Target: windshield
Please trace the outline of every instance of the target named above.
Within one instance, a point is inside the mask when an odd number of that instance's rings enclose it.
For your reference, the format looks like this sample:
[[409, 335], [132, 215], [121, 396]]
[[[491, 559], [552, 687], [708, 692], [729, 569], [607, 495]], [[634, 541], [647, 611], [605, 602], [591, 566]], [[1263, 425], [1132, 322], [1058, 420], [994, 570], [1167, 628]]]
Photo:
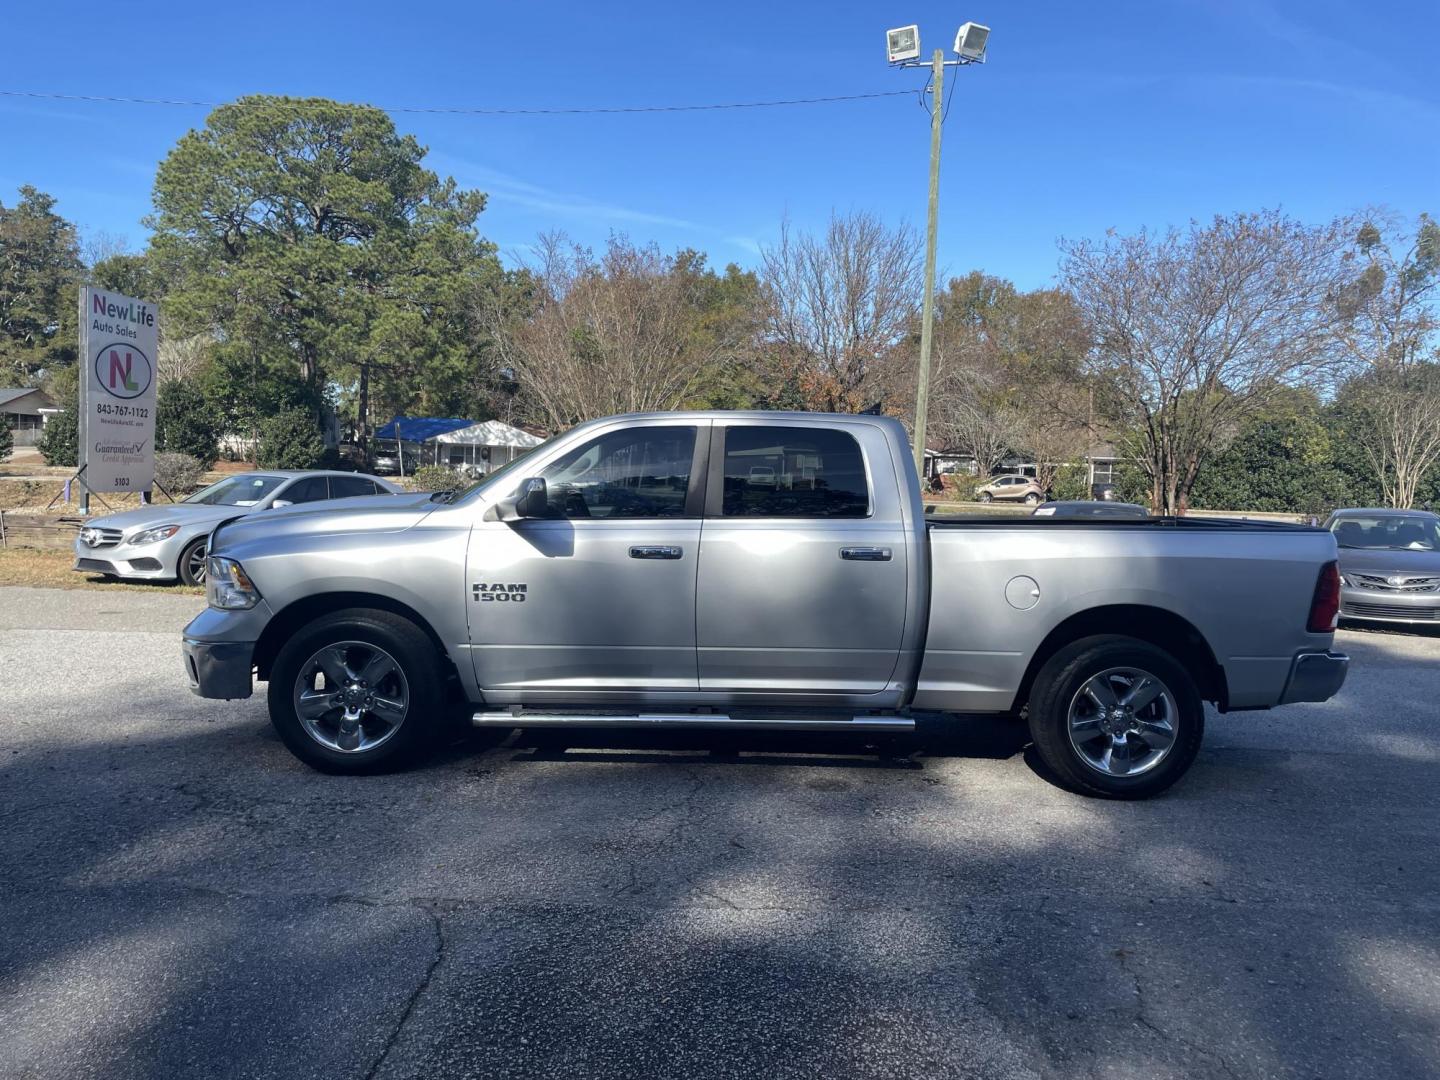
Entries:
[[1333, 522], [1332, 529], [1339, 547], [1357, 549], [1432, 551], [1440, 550], [1440, 520], [1430, 516], [1415, 515], [1348, 516]]
[[437, 499], [443, 496], [444, 502], [454, 502], [468, 498], [481, 492], [517, 471], [517, 466], [553, 443], [558, 436], [553, 437], [532, 448], [525, 450], [517, 457], [478, 479], [473, 483], [452, 493], [437, 493]]
[[243, 507], [252, 506], [266, 498], [284, 482], [285, 477], [268, 475], [244, 474], [226, 478], [199, 491], [182, 501], [187, 503]]

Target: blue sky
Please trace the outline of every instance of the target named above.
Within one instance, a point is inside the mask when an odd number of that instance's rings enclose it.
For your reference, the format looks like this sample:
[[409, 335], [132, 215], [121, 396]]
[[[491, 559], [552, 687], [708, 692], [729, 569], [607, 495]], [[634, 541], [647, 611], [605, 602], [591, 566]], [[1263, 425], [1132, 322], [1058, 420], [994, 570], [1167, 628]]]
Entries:
[[[544, 106], [690, 104], [853, 94], [920, 87], [921, 73], [886, 70], [882, 34], [888, 26], [919, 22], [924, 50], [947, 44], [965, 18], [992, 26], [988, 64], [961, 70], [945, 132], [940, 253], [942, 272], [983, 268], [1034, 288], [1054, 279], [1057, 239], [1164, 226], [1223, 212], [1278, 206], [1313, 221], [1377, 203], [1408, 215], [1440, 211], [1440, 89], [1433, 44], [1440, 38], [1440, 5], [1431, 0], [1362, 5], [1321, 0], [1112, 3], [883, 3], [575, 4], [467, 3], [323, 5], [252, 0], [244, 6], [156, 3], [119, 9], [96, 3], [8, 4], [0, 17], [9, 45], [0, 88], [220, 101], [255, 92], [319, 95], [386, 105]], [[397, 124], [430, 147], [429, 165], [491, 195], [482, 229], [513, 262], [539, 231], [558, 228], [598, 245], [610, 232], [708, 251], [713, 262], [752, 265], [785, 214], [799, 227], [821, 226], [832, 209], [866, 208], [923, 226], [929, 121], [911, 96], [824, 105], [656, 115], [480, 117], [397, 114]], [[53, 194], [84, 235], [103, 231], [142, 247], [154, 166], [186, 129], [202, 124], [206, 109], [0, 98], [0, 200], [27, 181]]]

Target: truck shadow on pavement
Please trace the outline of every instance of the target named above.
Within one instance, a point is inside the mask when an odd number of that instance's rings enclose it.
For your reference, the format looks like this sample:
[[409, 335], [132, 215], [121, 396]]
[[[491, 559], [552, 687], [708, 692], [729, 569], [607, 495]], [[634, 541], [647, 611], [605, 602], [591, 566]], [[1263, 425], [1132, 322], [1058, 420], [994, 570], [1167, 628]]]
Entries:
[[1039, 783], [1023, 763], [1024, 725], [975, 717], [900, 737], [740, 732], [518, 732], [501, 745], [462, 738], [416, 771], [375, 777], [325, 777], [299, 766], [270, 731], [260, 703], [198, 704], [177, 693], [127, 696], [122, 734], [97, 725], [89, 682], [55, 687], [74, 722], [42, 725], [15, 714], [0, 768], [0, 1075], [38, 1077], [300, 1076], [427, 1077], [1043, 1077], [1423, 1077], [1440, 1073], [1433, 897], [1440, 885], [1433, 761], [1331, 754], [1207, 757], [1170, 796], [1147, 803], [1096, 803]]

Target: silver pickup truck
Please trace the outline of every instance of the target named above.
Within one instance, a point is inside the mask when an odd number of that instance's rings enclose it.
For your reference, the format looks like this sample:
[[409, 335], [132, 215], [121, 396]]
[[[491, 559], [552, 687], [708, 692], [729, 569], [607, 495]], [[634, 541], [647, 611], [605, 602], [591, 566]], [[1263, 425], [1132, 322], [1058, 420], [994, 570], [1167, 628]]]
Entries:
[[458, 494], [347, 500], [318, 510], [295, 508], [221, 524], [211, 538], [206, 609], [184, 631], [185, 662], [194, 691], [208, 698], [248, 698], [255, 677], [268, 682], [269, 715], [288, 747], [310, 766], [333, 773], [375, 771], [411, 760], [458, 716], [479, 727], [641, 725], [891, 731], [911, 728], [918, 714], [1023, 713], [1041, 759], [1064, 784], [1089, 794], [1136, 798], [1163, 791], [1190, 767], [1202, 739], [1205, 700], [1225, 711], [1329, 699], [1343, 684], [1349, 659], [1331, 650], [1340, 589], [1334, 537], [1320, 529], [1219, 520], [1091, 518], [927, 518], [903, 427], [884, 416], [702, 412], [631, 415], [583, 423]]

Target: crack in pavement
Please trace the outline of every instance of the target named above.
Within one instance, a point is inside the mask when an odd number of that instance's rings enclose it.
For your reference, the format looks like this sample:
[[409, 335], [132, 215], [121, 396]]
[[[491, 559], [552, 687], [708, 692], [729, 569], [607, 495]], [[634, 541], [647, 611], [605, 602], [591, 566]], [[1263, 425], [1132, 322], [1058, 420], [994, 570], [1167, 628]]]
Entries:
[[1202, 1046], [1183, 1036], [1167, 1031], [1149, 1017], [1143, 985], [1138, 974], [1129, 963], [1130, 954], [1124, 947], [1114, 949], [1112, 954], [1117, 961], [1122, 972], [1131, 980], [1136, 1001], [1135, 1023], [1154, 1034], [1163, 1041], [1177, 1044], [1194, 1054], [1215, 1061], [1229, 1078], [1239, 1080], [1239, 1076], [1219, 1052]]
[[371, 1066], [364, 1075], [365, 1080], [374, 1080], [385, 1063], [404, 1030], [419, 1001], [428, 988], [436, 972], [445, 958], [446, 944], [441, 917], [438, 911], [429, 911], [435, 938], [435, 951], [430, 963], [416, 987], [409, 996], [393, 1029]]

